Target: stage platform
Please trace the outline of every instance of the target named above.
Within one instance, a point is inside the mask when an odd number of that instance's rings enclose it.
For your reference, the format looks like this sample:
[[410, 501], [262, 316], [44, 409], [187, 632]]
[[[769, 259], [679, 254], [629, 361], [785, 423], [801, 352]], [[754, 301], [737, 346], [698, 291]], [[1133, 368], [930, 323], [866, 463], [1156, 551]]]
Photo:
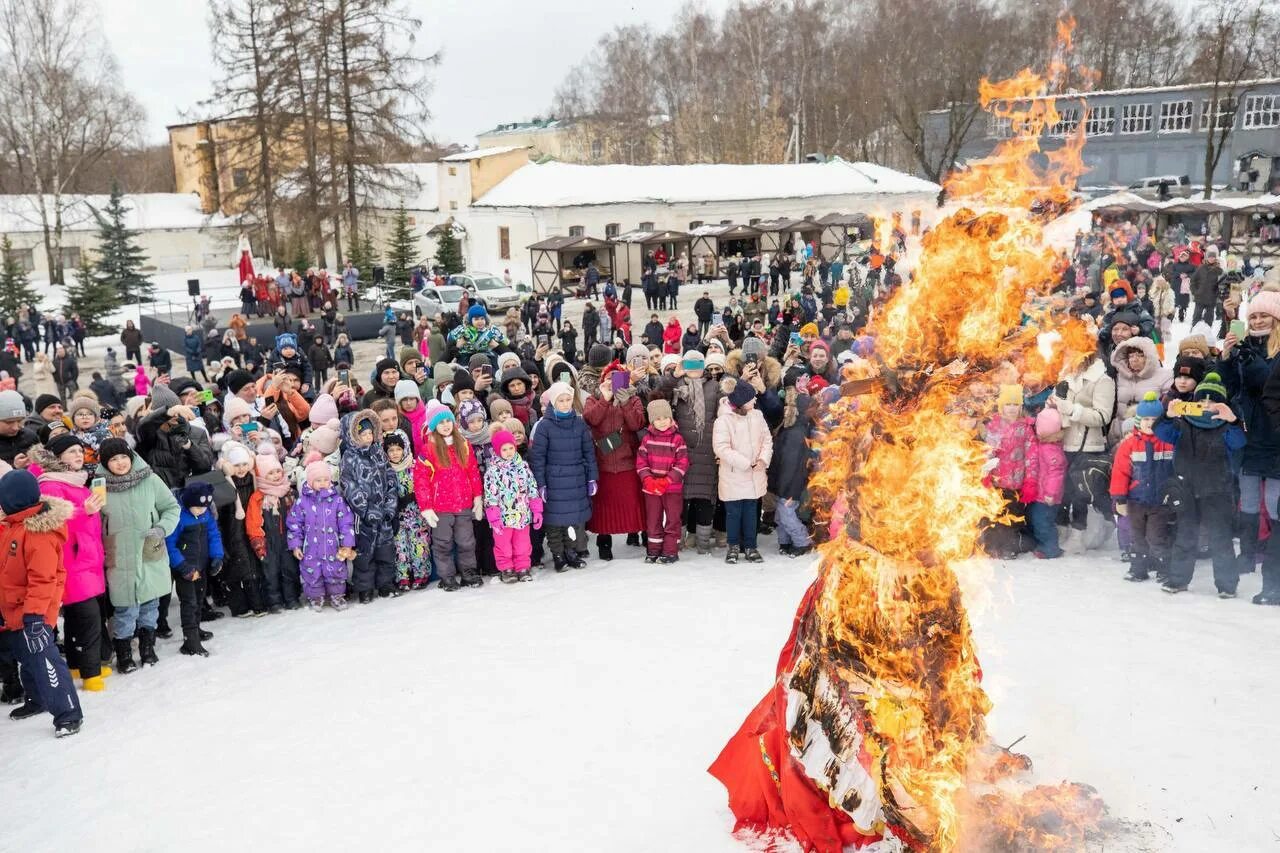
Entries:
[[[159, 343], [163, 347], [180, 355], [184, 350], [185, 326], [196, 323], [188, 307], [169, 303], [156, 303], [142, 306], [139, 325], [146, 341]], [[373, 309], [354, 313], [342, 311], [347, 325], [347, 333], [351, 341], [375, 339], [383, 322], [384, 308], [363, 299], [360, 307]], [[250, 315], [246, 333], [256, 339], [259, 345], [265, 346], [274, 340], [276, 331], [271, 315], [261, 318]], [[217, 319], [219, 331], [225, 331], [232, 315], [241, 312], [230, 308], [215, 308], [210, 312]], [[317, 330], [324, 331], [320, 312], [313, 312], [308, 317]], [[290, 315], [292, 331], [297, 331], [299, 318]], [[308, 342], [300, 342], [300, 347], [304, 352]]]

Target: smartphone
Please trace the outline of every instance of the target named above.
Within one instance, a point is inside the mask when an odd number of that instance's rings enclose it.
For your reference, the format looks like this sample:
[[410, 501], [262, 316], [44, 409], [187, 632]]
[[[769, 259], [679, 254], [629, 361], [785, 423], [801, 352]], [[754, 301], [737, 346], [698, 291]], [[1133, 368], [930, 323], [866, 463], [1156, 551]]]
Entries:
[[1245, 321], [1237, 319], [1232, 321], [1229, 326], [1229, 332], [1236, 337], [1238, 341], [1243, 341], [1247, 336], [1247, 325]]
[[106, 481], [104, 477], [96, 477], [91, 482], [91, 493], [102, 500], [106, 500]]
[[789, 339], [790, 346], [803, 347], [804, 343], [803, 337], [797, 332], [791, 332]]
[[1205, 403], [1197, 402], [1175, 401], [1171, 407], [1173, 416], [1188, 416], [1193, 417], [1202, 416], [1205, 412]]
[[539, 334], [537, 337], [537, 341], [540, 346], [549, 346], [549, 336], [544, 334]]
[[491, 379], [493, 378], [494, 372], [494, 368], [490, 365], [482, 365], [479, 369], [481, 374]]
[[616, 370], [611, 373], [611, 390], [616, 391], [629, 387], [630, 382], [630, 375], [629, 371], [623, 370]]
[[197, 397], [197, 402], [201, 404], [208, 404], [214, 402], [215, 398], [214, 391], [207, 389], [200, 392]]
[[257, 431], [260, 427], [259, 422], [252, 420], [241, 425], [242, 433], [245, 433]]
[[744, 362], [750, 364], [754, 364], [758, 362], [759, 358], [758, 354], [754, 353], [744, 355]]
[[349, 370], [342, 370], [338, 372], [338, 376], [339, 382], [345, 385], [349, 385]]

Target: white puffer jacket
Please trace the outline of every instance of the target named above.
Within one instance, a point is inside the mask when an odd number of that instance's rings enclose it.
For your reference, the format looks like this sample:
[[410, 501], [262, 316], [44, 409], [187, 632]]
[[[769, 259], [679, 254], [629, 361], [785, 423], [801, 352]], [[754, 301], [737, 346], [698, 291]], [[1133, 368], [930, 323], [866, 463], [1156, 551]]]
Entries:
[[1107, 450], [1107, 431], [1115, 408], [1116, 390], [1115, 382], [1107, 373], [1107, 365], [1101, 358], [1097, 358], [1089, 367], [1068, 379], [1067, 401], [1071, 408], [1062, 415], [1064, 432], [1063, 447], [1066, 452], [1101, 452]]

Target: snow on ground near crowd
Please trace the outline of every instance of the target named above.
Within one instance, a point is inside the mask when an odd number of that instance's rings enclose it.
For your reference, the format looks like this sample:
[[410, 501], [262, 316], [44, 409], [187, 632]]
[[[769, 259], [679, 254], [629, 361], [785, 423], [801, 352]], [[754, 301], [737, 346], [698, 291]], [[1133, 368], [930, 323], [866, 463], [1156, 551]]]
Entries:
[[[218, 620], [208, 660], [181, 657], [178, 639], [160, 642], [158, 667], [109, 679], [106, 693], [82, 695], [87, 720], [79, 737], [56, 741], [48, 717], [0, 724], [0, 775], [6, 780], [4, 850], [81, 849], [115, 851], [235, 848], [493, 851], [742, 851], [754, 846], [733, 838], [724, 789], [704, 771], [769, 685], [799, 597], [814, 574], [810, 564], [776, 556], [771, 536], [760, 567], [701, 557], [667, 567], [642, 565], [636, 549], [623, 547], [616, 561], [560, 576], [543, 570], [531, 584], [446, 594], [434, 589], [337, 613], [297, 612], [255, 620]], [[1188, 595], [1166, 596], [1153, 584], [1125, 584], [1120, 562], [1110, 555], [1054, 561], [1022, 560], [993, 566], [992, 603], [973, 612], [978, 648], [995, 708], [989, 720], [993, 738], [1032, 755], [1040, 782], [1074, 779], [1096, 786], [1116, 817], [1142, 827], [1106, 850], [1186, 851], [1275, 849], [1280, 765], [1272, 759], [1280, 664], [1280, 611], [1249, 605], [1259, 576], [1245, 577], [1238, 601], [1216, 600], [1205, 562]]]

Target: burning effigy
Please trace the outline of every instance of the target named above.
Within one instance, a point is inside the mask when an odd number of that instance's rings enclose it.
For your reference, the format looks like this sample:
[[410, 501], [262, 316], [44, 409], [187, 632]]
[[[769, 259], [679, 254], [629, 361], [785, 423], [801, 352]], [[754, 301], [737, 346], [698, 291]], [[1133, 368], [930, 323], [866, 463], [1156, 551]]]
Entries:
[[1040, 151], [1041, 131], [1059, 121], [1048, 80], [1025, 71], [1009, 81], [981, 85], [983, 107], [1010, 121], [1015, 133], [991, 158], [948, 181], [947, 192], [963, 205], [925, 234], [911, 283], [900, 287], [870, 319], [876, 359], [852, 365], [819, 444], [822, 463], [811, 487], [815, 507], [842, 507], [832, 540], [822, 548], [818, 576], [802, 599], [777, 666], [777, 680], [709, 770], [727, 786], [737, 828], [792, 836], [807, 850], [1051, 850], [1076, 848], [1097, 825], [1105, 808], [1090, 788], [1073, 784], [1016, 789], [1007, 781], [1030, 767], [1029, 759], [990, 743], [985, 722], [990, 707], [957, 573], [978, 550], [981, 525], [1006, 520], [1004, 497], [983, 483], [986, 449], [972, 426], [994, 407], [994, 391], [1007, 376], [1051, 379], [1095, 347], [1088, 328], [1051, 307], [1027, 317], [1028, 293], [1047, 294], [1056, 275], [1054, 252], [1042, 242], [1043, 219], [1033, 210], [1065, 206], [1082, 167], [1080, 136], [1051, 151]]

